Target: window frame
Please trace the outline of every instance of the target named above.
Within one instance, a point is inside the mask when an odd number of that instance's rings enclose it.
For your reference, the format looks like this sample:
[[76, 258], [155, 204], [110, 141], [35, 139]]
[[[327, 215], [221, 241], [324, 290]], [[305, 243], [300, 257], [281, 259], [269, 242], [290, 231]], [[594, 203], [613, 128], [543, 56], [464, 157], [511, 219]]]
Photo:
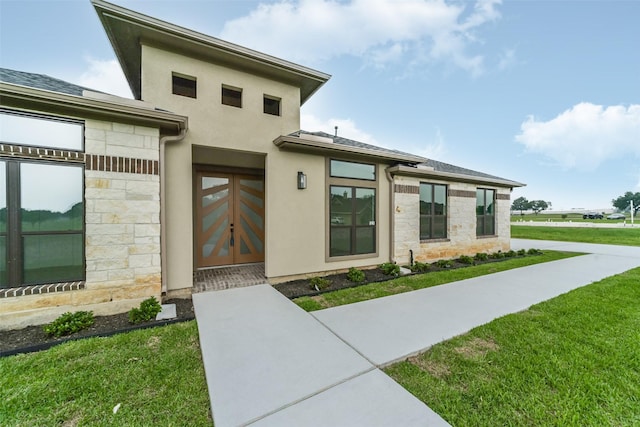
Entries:
[[[421, 242], [425, 242], [437, 240], [447, 240], [449, 235], [448, 230], [448, 185], [439, 183], [427, 182], [419, 182], [419, 204], [420, 202], [419, 211], [419, 238]], [[421, 196], [423, 186], [430, 186], [432, 202], [431, 205], [431, 212], [423, 217], [422, 211]], [[436, 187], [443, 187], [445, 196], [444, 213], [443, 215], [435, 215], [435, 195]], [[443, 218], [444, 222], [444, 236], [433, 236], [434, 224], [434, 218]], [[424, 236], [422, 233], [422, 229], [423, 219], [427, 219], [430, 224], [429, 228], [431, 231], [430, 236]]]
[[[496, 212], [497, 190], [490, 188], [476, 188], [476, 237], [496, 237]], [[491, 214], [487, 214], [487, 192], [490, 191], [493, 193], [492, 204], [493, 211]], [[478, 214], [479, 205], [478, 200], [481, 191], [483, 195], [483, 214]], [[487, 231], [487, 225], [490, 218], [492, 226], [490, 232]], [[482, 221], [481, 232], [479, 232], [479, 227], [480, 221]]]
[[[325, 199], [326, 203], [325, 212], [325, 261], [330, 262], [374, 258], [379, 257], [379, 227], [378, 223], [380, 216], [380, 212], [378, 172], [378, 165], [374, 163], [361, 162], [330, 157], [326, 157], [326, 182]], [[350, 228], [352, 242], [349, 255], [331, 255], [331, 232], [332, 228], [331, 207], [331, 187], [347, 187], [351, 188], [353, 198], [355, 196], [357, 189], [369, 189], [374, 191], [375, 204], [374, 209], [374, 225], [359, 226], [352, 224], [343, 228]], [[337, 177], [331, 176], [331, 160], [370, 165], [374, 166], [375, 180], [371, 180], [352, 178]], [[353, 240], [356, 232], [358, 228], [368, 228], [373, 227], [373, 240], [374, 252], [364, 253], [357, 254], [357, 249]], [[353, 202], [355, 204], [355, 197]]]
[[[281, 98], [265, 94], [263, 94], [263, 113], [268, 115], [275, 116], [281, 116], [282, 113], [281, 108]], [[268, 112], [269, 109], [267, 105], [268, 101], [274, 102], [277, 103], [277, 113], [269, 111]]]
[[[193, 76], [172, 72], [172, 94], [189, 98], [197, 99], [197, 78]], [[177, 84], [176, 80], [187, 82], [193, 82], [193, 91], [191, 94], [191, 88], [186, 85], [181, 85]], [[180, 90], [176, 91], [176, 86]]]
[[83, 121], [55, 116], [50, 116], [29, 112], [18, 111], [2, 108], [0, 108], [0, 114], [4, 114], [39, 120], [64, 123], [68, 124], [79, 125], [81, 128], [80, 132], [81, 136], [81, 140], [80, 147], [77, 149], [50, 145], [48, 146], [18, 142], [6, 141], [0, 139], [0, 143], [4, 144], [52, 150], [58, 150], [76, 152], [80, 153], [85, 151], [85, 127]]
[[[221, 104], [224, 105], [236, 108], [243, 108], [243, 90], [244, 89], [224, 84], [222, 84], [221, 89]], [[236, 106], [236, 103], [229, 102], [225, 102], [225, 99], [229, 98], [228, 95], [225, 95], [225, 91], [236, 92], [240, 95], [237, 98], [239, 101]], [[236, 99], [235, 97], [231, 97], [231, 99]]]

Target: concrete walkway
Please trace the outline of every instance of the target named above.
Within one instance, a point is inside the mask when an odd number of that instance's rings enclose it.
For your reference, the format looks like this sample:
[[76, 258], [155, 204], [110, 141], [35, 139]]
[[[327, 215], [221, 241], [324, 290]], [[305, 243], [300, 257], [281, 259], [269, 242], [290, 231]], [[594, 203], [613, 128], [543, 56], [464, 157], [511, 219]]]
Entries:
[[534, 248], [584, 252], [588, 255], [508, 271], [412, 292], [319, 311], [307, 314], [268, 285], [197, 294], [193, 295], [207, 380], [216, 427], [247, 425], [269, 426], [447, 426], [445, 421], [384, 374], [379, 368], [425, 350], [437, 343], [504, 315], [525, 309], [532, 305], [609, 276], [640, 266], [640, 248], [606, 245], [590, 245], [556, 242], [512, 240], [512, 248]]

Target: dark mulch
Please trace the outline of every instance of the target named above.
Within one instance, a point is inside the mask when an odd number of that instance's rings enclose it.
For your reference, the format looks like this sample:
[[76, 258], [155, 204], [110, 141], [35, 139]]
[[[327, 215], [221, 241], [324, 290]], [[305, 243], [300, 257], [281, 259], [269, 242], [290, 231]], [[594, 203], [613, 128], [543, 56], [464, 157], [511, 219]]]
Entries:
[[274, 288], [287, 297], [291, 299], [303, 296], [312, 296], [327, 292], [364, 285], [365, 284], [390, 280], [394, 278], [393, 276], [385, 275], [380, 269], [376, 268], [375, 269], [365, 270], [365, 282], [356, 283], [349, 281], [346, 273], [324, 276], [326, 279], [330, 280], [330, 285], [326, 288], [320, 291], [313, 289], [308, 279], [301, 279], [282, 283], [274, 285]]
[[193, 307], [191, 299], [175, 299], [162, 302], [166, 304], [176, 304], [177, 319], [158, 321], [154, 320], [136, 325], [129, 324], [128, 313], [124, 313], [108, 316], [96, 316], [94, 324], [90, 327], [66, 337], [50, 338], [43, 332], [43, 325], [26, 327], [18, 330], [0, 331], [0, 357], [20, 353], [42, 350], [66, 341], [96, 336], [107, 336], [122, 332], [138, 329], [164, 325], [181, 321], [190, 320], [195, 318]]

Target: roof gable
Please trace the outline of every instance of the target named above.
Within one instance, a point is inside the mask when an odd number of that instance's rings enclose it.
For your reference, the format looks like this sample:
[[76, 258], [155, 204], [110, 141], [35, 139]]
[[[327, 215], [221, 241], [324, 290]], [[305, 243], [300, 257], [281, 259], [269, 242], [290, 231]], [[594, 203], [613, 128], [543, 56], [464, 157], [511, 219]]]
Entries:
[[300, 99], [301, 105], [329, 79], [330, 75], [240, 46], [154, 18], [99, 0], [91, 0], [117, 56], [135, 98], [141, 100], [141, 43], [189, 56], [286, 83], [300, 88]]

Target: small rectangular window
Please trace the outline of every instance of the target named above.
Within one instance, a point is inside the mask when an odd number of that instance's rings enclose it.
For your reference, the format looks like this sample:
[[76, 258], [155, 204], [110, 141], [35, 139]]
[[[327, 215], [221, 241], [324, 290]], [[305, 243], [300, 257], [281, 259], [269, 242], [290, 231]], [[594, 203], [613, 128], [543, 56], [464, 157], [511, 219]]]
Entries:
[[438, 184], [420, 183], [420, 240], [435, 239], [447, 238], [447, 189], [446, 185]]
[[194, 77], [182, 76], [174, 74], [172, 76], [172, 93], [178, 95], [192, 98], [196, 98], [196, 78]]
[[242, 89], [234, 88], [226, 86], [222, 86], [222, 104], [240, 108], [242, 108]]
[[83, 150], [84, 126], [80, 123], [49, 117], [45, 117], [33, 116], [25, 114], [15, 114], [8, 112], [0, 111], [0, 142], [4, 143], [73, 150]]
[[330, 176], [332, 177], [356, 179], [376, 181], [375, 165], [336, 160], [331, 160], [330, 167]]
[[271, 97], [271, 96], [264, 95], [263, 102], [264, 107], [263, 112], [271, 115], [280, 116], [280, 106], [281, 102], [280, 98]]
[[477, 220], [476, 227], [476, 232], [477, 236], [495, 235], [495, 190], [478, 188], [476, 196], [476, 216]]

